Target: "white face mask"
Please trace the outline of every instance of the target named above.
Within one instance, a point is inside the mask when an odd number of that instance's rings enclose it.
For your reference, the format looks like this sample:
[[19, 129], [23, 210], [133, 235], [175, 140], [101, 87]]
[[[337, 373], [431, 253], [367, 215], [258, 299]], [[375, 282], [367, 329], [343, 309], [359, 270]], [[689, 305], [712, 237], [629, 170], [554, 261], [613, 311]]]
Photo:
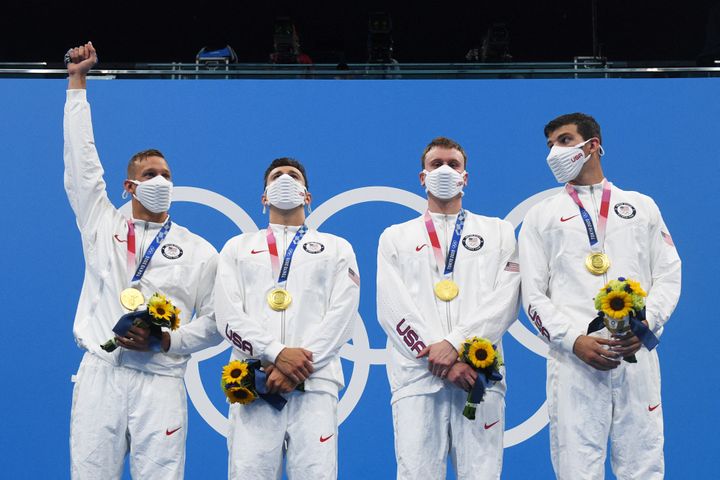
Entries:
[[129, 180], [133, 183], [137, 185], [134, 196], [148, 211], [155, 213], [160, 213], [168, 211], [171, 204], [173, 184], [161, 175], [157, 176], [149, 180], [141, 182], [134, 180]]
[[[592, 138], [583, 142], [571, 147], [566, 147], [553, 145], [546, 160], [555, 177], [559, 183], [566, 183], [575, 179], [580, 173], [584, 164], [588, 161], [591, 155], [585, 156], [581, 147], [588, 143]], [[599, 151], [600, 156], [605, 155], [601, 145]]]
[[434, 196], [440, 199], [445, 200], [451, 199], [461, 193], [464, 186], [464, 176], [466, 172], [459, 173], [454, 169], [447, 165], [443, 165], [440, 167], [431, 171], [424, 170], [426, 191], [431, 193]]
[[296, 180], [287, 174], [282, 174], [266, 187], [266, 197], [268, 202], [273, 206], [282, 210], [290, 210], [304, 204], [306, 196], [306, 188]]

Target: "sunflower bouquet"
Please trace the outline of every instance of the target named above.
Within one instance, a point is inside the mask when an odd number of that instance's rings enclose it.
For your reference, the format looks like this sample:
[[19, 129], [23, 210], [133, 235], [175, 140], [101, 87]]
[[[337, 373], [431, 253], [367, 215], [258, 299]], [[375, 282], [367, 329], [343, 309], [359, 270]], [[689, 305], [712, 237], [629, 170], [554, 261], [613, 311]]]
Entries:
[[460, 352], [459, 359], [472, 367], [477, 372], [478, 377], [468, 395], [465, 407], [462, 414], [467, 418], [471, 420], [475, 419], [477, 405], [483, 400], [486, 389], [496, 382], [502, 380], [502, 376], [499, 371], [500, 366], [504, 365], [502, 358], [495, 345], [485, 338], [477, 337], [472, 337], [467, 339], [460, 345], [459, 352]]
[[[132, 326], [138, 326], [150, 330], [150, 350], [155, 351], [160, 351], [163, 327], [172, 330], [178, 329], [180, 322], [180, 310], [174, 306], [170, 300], [160, 293], [155, 293], [147, 303], [147, 308], [143, 310], [137, 310], [129, 313], [122, 316], [113, 329], [113, 332], [120, 336], [124, 336]], [[118, 346], [115, 336], [100, 347], [107, 352], [113, 352]]]
[[[221, 385], [222, 389], [230, 403], [238, 403], [244, 405], [250, 404], [260, 397], [278, 410], [282, 410], [287, 402], [283, 396], [278, 394], [268, 393], [266, 383], [267, 377], [266, 372], [262, 369], [260, 360], [256, 359], [248, 359], [243, 361], [237, 360], [233, 360], [223, 367], [221, 378]], [[296, 389], [304, 392], [304, 384], [300, 384]]]
[[[649, 350], [658, 344], [657, 338], [642, 322], [645, 318], [645, 298], [647, 294], [642, 288], [639, 282], [619, 276], [618, 280], [610, 280], [598, 293], [595, 298], [595, 307], [598, 311], [598, 317], [591, 322], [588, 328], [588, 334], [606, 327], [614, 336], [621, 337], [626, 335], [635, 334]], [[634, 354], [623, 358], [630, 363], [638, 362]]]
[[221, 379], [221, 386], [229, 402], [232, 403], [249, 404], [258, 398], [258, 394], [255, 387], [255, 369], [251, 367], [248, 361], [233, 360], [228, 364], [223, 367]]

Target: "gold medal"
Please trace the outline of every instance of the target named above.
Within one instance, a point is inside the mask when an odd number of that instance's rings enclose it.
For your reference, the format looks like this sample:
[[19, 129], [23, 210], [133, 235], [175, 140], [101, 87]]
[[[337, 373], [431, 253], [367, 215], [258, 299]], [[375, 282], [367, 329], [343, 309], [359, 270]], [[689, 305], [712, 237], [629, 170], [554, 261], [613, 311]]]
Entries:
[[453, 280], [445, 279], [435, 284], [434, 289], [435, 294], [439, 299], [447, 302], [453, 300], [457, 296], [459, 292], [459, 287]]
[[138, 289], [130, 287], [123, 290], [120, 295], [120, 302], [124, 308], [130, 311], [135, 311], [141, 305], [145, 302], [144, 296]]
[[604, 253], [598, 252], [594, 252], [589, 254], [586, 258], [585, 265], [589, 272], [595, 275], [601, 275], [607, 272], [610, 266], [610, 262], [609, 257]]
[[279, 288], [275, 288], [268, 293], [267, 297], [267, 301], [271, 309], [278, 311], [282, 311], [287, 309], [291, 303], [292, 299], [288, 291], [284, 289]]

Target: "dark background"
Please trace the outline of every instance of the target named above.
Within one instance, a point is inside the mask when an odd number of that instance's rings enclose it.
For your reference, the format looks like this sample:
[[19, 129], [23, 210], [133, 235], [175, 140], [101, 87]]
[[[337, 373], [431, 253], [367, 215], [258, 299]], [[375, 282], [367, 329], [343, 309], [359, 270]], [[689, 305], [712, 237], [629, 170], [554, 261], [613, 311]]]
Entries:
[[[491, 23], [506, 22], [510, 32], [510, 51], [514, 61], [571, 61], [573, 56], [592, 55], [591, 0], [559, 0], [547, 2], [495, 1], [430, 1], [422, 3], [410, 1], [364, 1], [352, 2], [330, 1], [260, 2], [234, 1], [184, 2], [155, 1], [75, 2], [71, 3], [9, 0], [3, 3], [0, 19], [0, 62], [59, 61], [66, 49], [90, 39], [97, 47], [104, 63], [164, 62], [175, 61], [192, 62], [200, 47], [229, 44], [236, 50], [240, 62], [266, 62], [272, 49], [272, 29], [275, 16], [289, 16], [294, 19], [303, 49], [316, 63], [363, 62], [367, 59], [367, 25], [369, 12], [386, 11], [392, 15], [396, 59], [400, 62], [462, 62], [467, 51], [479, 42]], [[649, 61], [694, 61], [706, 47], [706, 34], [711, 8], [717, 8], [718, 0], [688, 0], [677, 2], [640, 0], [598, 0], [599, 37], [602, 55], [611, 60]], [[717, 43], [717, 32], [711, 42]]]

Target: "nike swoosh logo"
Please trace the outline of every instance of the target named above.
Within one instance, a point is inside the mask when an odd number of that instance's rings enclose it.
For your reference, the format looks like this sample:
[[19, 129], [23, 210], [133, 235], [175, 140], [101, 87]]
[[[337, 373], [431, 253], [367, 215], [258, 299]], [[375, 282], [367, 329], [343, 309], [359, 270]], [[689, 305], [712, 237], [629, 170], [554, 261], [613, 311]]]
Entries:
[[332, 434], [326, 437], [320, 436], [320, 442], [323, 443], [330, 439], [334, 434]]
[[560, 220], [561, 222], [565, 222], [572, 219], [573, 218], [577, 217], [580, 214], [577, 214], [570, 217], [564, 218], [566, 217], [561, 217]]
[[421, 244], [423, 245], [416, 246], [416, 252], [419, 252], [423, 248], [427, 246], [427, 244]]
[[499, 420], [496, 421], [490, 424], [485, 423], [484, 426], [485, 430], [492, 428], [492, 427], [498, 423], [499, 423]]
[[253, 250], [255, 249], [251, 250], [251, 254], [256, 254], [264, 252], [267, 252], [266, 248], [265, 250]]
[[652, 412], [660, 406], [660, 403], [656, 404], [658, 405], [652, 406], [648, 405], [648, 411], [651, 412]]
[[172, 430], [166, 429], [166, 435], [169, 436], [173, 434], [182, 428], [183, 427], [179, 427], [177, 428]]
[[114, 236], [115, 240], [116, 240], [121, 243], [126, 243], [127, 241], [128, 240], [124, 240], [120, 238], [119, 237], [117, 234], [114, 234]]

